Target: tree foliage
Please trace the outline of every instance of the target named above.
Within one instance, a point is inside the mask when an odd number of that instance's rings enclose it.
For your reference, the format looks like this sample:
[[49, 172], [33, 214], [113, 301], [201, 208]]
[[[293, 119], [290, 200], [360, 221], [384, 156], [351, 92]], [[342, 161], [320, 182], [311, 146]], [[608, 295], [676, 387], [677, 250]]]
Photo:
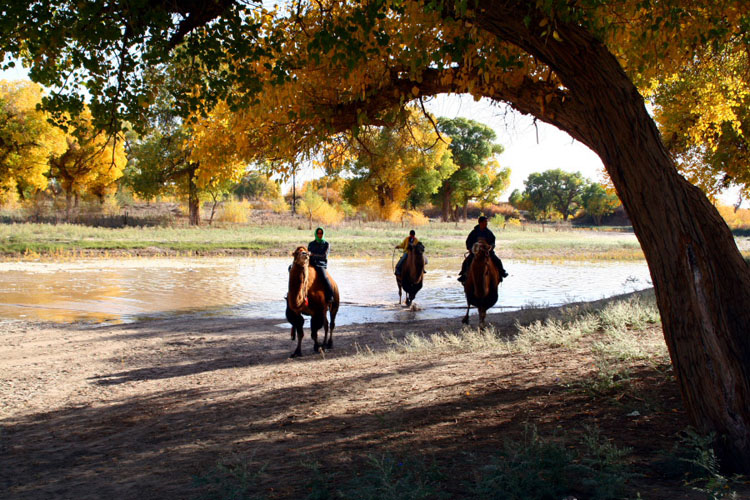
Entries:
[[90, 114], [82, 113], [72, 123], [73, 128], [66, 138], [67, 149], [58, 155], [50, 155], [50, 176], [55, 179], [66, 194], [67, 210], [71, 209], [71, 200], [85, 194], [95, 195], [102, 201], [105, 195], [112, 194], [117, 190], [116, 182], [122, 175], [127, 161], [124, 145], [124, 139], [117, 135], [110, 137], [105, 131], [92, 129]]
[[593, 182], [585, 186], [581, 195], [581, 199], [582, 205], [586, 213], [592, 217], [596, 225], [600, 225], [603, 217], [611, 215], [620, 204], [619, 200], [615, 194], [609, 192], [600, 184]]
[[721, 43], [709, 45], [701, 56], [684, 62], [678, 69], [656, 80], [649, 94], [655, 108], [655, 118], [660, 126], [665, 142], [682, 173], [693, 183], [699, 186], [712, 198], [725, 189], [732, 186], [739, 187], [744, 198], [750, 195], [750, 146], [747, 138], [750, 131], [750, 89], [746, 76], [750, 70], [750, 54], [746, 42], [738, 38], [733, 38]]
[[582, 203], [581, 196], [588, 182], [583, 177], [580, 172], [570, 173], [557, 169], [552, 169], [543, 172], [530, 174], [525, 183], [524, 195], [529, 201], [533, 208], [534, 212], [540, 214], [543, 218], [547, 218], [552, 210], [557, 211], [566, 222], [569, 217]]
[[357, 158], [350, 169], [353, 176], [348, 191], [350, 204], [368, 207], [371, 213], [384, 220], [399, 220], [413, 191], [432, 195], [440, 185], [440, 181], [451, 172], [454, 167], [449, 158], [448, 145], [440, 139], [429, 120], [422, 115], [420, 111], [412, 110], [402, 125], [395, 127], [364, 127], [351, 142], [351, 146]]
[[45, 189], [49, 181], [45, 175], [49, 169], [49, 156], [62, 152], [65, 147], [65, 133], [48, 123], [46, 114], [35, 107], [41, 101], [42, 91], [39, 85], [29, 82], [11, 82], [3, 80], [0, 84], [0, 202], [19, 196], [24, 197], [37, 190]]
[[470, 119], [458, 118], [454, 119], [439, 119], [438, 126], [440, 132], [451, 139], [450, 148], [454, 162], [458, 168], [443, 182], [438, 195], [442, 205], [443, 219], [447, 221], [450, 208], [460, 207], [465, 210], [472, 199], [478, 199], [485, 203], [493, 203], [509, 184], [510, 169], [501, 169], [493, 155], [503, 152], [502, 146], [495, 144], [496, 134], [490, 127]]

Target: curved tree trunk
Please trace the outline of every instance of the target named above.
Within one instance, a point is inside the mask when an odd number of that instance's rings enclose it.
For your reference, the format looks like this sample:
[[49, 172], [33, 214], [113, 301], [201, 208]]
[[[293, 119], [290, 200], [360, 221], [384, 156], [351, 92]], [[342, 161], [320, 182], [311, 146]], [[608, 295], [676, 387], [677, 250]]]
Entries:
[[734, 470], [750, 472], [750, 272], [726, 224], [702, 192], [679, 175], [661, 141], [660, 135], [637, 90], [610, 52], [581, 27], [559, 23], [557, 28], [561, 41], [539, 35], [539, 17], [526, 23], [521, 21], [530, 11], [525, 2], [503, 2], [488, 0], [479, 2], [483, 10], [478, 19], [481, 26], [501, 39], [515, 43], [549, 65], [559, 76], [567, 88], [565, 99], [545, 103], [534, 96], [518, 97], [512, 102], [518, 109], [557, 126], [587, 145], [600, 156], [630, 217], [648, 263], [654, 285], [665, 337], [686, 409], [693, 424], [703, 432], [715, 432], [719, 437], [716, 446], [723, 464]]

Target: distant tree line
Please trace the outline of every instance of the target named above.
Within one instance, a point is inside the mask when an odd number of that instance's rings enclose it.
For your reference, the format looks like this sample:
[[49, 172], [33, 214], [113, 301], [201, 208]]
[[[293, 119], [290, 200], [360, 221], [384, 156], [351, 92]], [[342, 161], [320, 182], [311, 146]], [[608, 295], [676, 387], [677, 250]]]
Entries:
[[571, 173], [556, 169], [551, 169], [543, 172], [530, 174], [525, 183], [525, 188], [522, 192], [517, 189], [510, 194], [509, 201], [516, 209], [525, 211], [529, 217], [535, 220], [552, 220], [561, 219], [566, 222], [571, 215], [575, 215], [579, 210], [583, 209], [587, 215], [591, 216], [595, 224], [601, 224], [602, 218], [612, 214], [620, 204], [618, 196], [598, 183], [593, 182], [583, 177], [580, 172]]

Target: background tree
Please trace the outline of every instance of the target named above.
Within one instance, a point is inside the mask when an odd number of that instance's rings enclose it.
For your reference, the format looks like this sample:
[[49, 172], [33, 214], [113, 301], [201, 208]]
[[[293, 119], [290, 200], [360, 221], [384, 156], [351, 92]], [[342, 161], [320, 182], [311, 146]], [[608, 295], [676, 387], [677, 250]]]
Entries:
[[[481, 195], [493, 184], [499, 173], [490, 168], [488, 162], [493, 155], [503, 152], [502, 146], [495, 144], [496, 134], [491, 128], [473, 120], [463, 118], [449, 119], [440, 118], [438, 122], [438, 128], [442, 134], [450, 137], [450, 148], [454, 162], [458, 167], [454, 173], [444, 181], [439, 191], [439, 196], [441, 203], [443, 220], [447, 221], [452, 207], [461, 207], [466, 219], [466, 209], [470, 200]], [[496, 189], [501, 185], [496, 185]]]
[[26, 198], [35, 192], [46, 188], [49, 181], [45, 175], [49, 169], [48, 159], [51, 155], [58, 154], [65, 148], [65, 135], [61, 130], [51, 125], [46, 114], [36, 108], [41, 103], [42, 91], [39, 85], [29, 82], [11, 82], [3, 80], [0, 83], [0, 203], [17, 197]]
[[200, 197], [227, 191], [230, 183], [238, 182], [245, 170], [245, 164], [240, 158], [232, 126], [227, 117], [228, 109], [221, 105], [205, 116], [184, 120], [174, 113], [175, 105], [170, 95], [162, 95], [152, 110], [149, 124], [142, 135], [131, 141], [130, 149], [132, 163], [128, 170], [128, 183], [135, 193], [147, 199], [162, 193], [175, 193], [187, 195], [190, 225], [200, 225]]
[[90, 116], [87, 112], [75, 118], [72, 124], [74, 128], [66, 138], [67, 149], [59, 155], [51, 155], [49, 161], [51, 167], [50, 174], [56, 181], [65, 194], [66, 200], [66, 216], [70, 218], [70, 211], [73, 205], [77, 206], [79, 197], [84, 194], [91, 194], [103, 201], [105, 195], [114, 193], [117, 189], [116, 182], [122, 175], [127, 161], [124, 145], [124, 139], [118, 134], [110, 137], [105, 131], [92, 129]]
[[[23, 56], [33, 79], [58, 90], [45, 101], [50, 110], [81, 110], [84, 83], [93, 97], [92, 112], [114, 128], [124, 119], [137, 122], [143, 106], [153, 102], [153, 87], [142, 82], [143, 69], [173, 59], [185, 60], [192, 83], [176, 102], [183, 115], [224, 102], [252, 118], [259, 126], [242, 140], [269, 157], [312, 149], [321, 137], [369, 124], [385, 125], [403, 103], [442, 93], [465, 93], [509, 103], [522, 112], [564, 130], [599, 155], [634, 226], [651, 271], [666, 340], [688, 414], [699, 431], [716, 433], [718, 454], [728, 466], [750, 473], [750, 272], [728, 228], [707, 197], [679, 175], [640, 93], [663, 83], [713, 47], [750, 44], [750, 7], [745, 0], [710, 2], [667, 0], [587, 1], [465, 1], [300, 2], [278, 15], [244, 2], [183, 3], [84, 2], [41, 0], [32, 3], [11, 2], [0, 12], [0, 44], [2, 55]], [[744, 96], [750, 91], [750, 72], [737, 74]]]
[[281, 190], [278, 182], [274, 181], [269, 173], [253, 170], [246, 173], [238, 183], [232, 189], [233, 194], [240, 199], [253, 200], [261, 199], [274, 200], [281, 198]]
[[410, 110], [403, 123], [395, 127], [368, 127], [360, 131], [351, 143], [357, 158], [351, 169], [353, 177], [350, 182], [351, 186], [348, 190], [350, 204], [367, 206], [378, 218], [386, 220], [398, 220], [406, 206], [409, 196], [416, 186], [409, 181], [427, 178], [428, 184], [420, 186], [420, 191], [436, 189], [438, 185], [436, 181], [451, 166], [443, 157], [448, 154], [447, 144], [440, 140], [430, 121], [422, 115], [421, 111]]
[[551, 209], [558, 211], [565, 221], [581, 204], [581, 195], [587, 183], [580, 172], [572, 173], [565, 172], [559, 169], [553, 169], [538, 173], [531, 173], [525, 182], [525, 194], [537, 210], [546, 218]]
[[596, 225], [600, 225], [603, 217], [611, 215], [620, 204], [620, 202], [615, 193], [609, 193], [601, 184], [595, 183], [590, 183], [585, 187], [581, 196], [582, 205], [586, 213], [592, 217]]

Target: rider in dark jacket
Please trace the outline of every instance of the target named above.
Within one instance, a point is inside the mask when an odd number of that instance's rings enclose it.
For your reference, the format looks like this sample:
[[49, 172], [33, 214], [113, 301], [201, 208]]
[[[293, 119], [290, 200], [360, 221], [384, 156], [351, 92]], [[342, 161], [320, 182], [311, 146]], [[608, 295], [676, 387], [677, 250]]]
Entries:
[[330, 281], [326, 272], [327, 264], [327, 260], [329, 252], [329, 243], [324, 238], [324, 230], [319, 226], [315, 231], [315, 239], [308, 244], [308, 250], [310, 253], [310, 263], [322, 277], [324, 284], [324, 290], [326, 301], [330, 303], [333, 299], [333, 291]]
[[462, 265], [458, 280], [462, 282], [466, 280], [466, 274], [475, 255], [471, 251], [474, 244], [480, 239], [484, 239], [492, 248], [490, 252], [490, 257], [498, 269], [500, 274], [500, 282], [508, 275], [503, 266], [502, 262], [495, 253], [494, 250], [496, 240], [495, 236], [487, 226], [487, 218], [484, 216], [480, 216], [477, 224], [469, 234], [466, 240], [466, 247], [469, 253]]

